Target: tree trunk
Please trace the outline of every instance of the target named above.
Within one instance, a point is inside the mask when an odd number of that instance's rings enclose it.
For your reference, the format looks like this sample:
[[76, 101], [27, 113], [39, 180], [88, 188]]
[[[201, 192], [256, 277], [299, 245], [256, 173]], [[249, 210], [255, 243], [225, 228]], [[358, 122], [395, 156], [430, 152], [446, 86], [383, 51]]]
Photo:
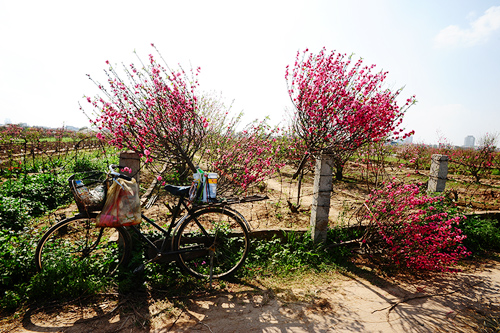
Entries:
[[343, 167], [336, 166], [335, 169], [335, 179], [338, 181], [342, 181], [343, 177]]
[[298, 207], [300, 206], [301, 190], [302, 181], [304, 172], [303, 173], [303, 169], [302, 169], [299, 176], [298, 183], [297, 198], [296, 207]]

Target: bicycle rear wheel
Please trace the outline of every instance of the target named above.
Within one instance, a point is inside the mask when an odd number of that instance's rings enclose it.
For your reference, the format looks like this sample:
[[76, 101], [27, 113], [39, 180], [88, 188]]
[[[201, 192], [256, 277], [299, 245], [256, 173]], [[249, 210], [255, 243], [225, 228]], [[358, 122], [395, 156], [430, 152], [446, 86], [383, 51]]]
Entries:
[[123, 228], [101, 228], [95, 227], [95, 219], [98, 214], [90, 214], [90, 217], [80, 215], [60, 221], [49, 229], [39, 241], [35, 255], [36, 266], [39, 271], [52, 271], [56, 274], [64, 274], [79, 271], [86, 271], [86, 276], [95, 275], [112, 275], [120, 265], [126, 265], [130, 259], [131, 239], [127, 231]]
[[246, 226], [239, 216], [231, 211], [221, 207], [209, 207], [198, 211], [192, 215], [187, 217], [185, 221], [179, 226], [173, 241], [173, 249], [180, 252], [178, 261], [181, 267], [191, 274], [197, 277], [209, 277], [220, 278], [233, 274], [244, 262], [249, 250], [249, 242], [248, 231]]

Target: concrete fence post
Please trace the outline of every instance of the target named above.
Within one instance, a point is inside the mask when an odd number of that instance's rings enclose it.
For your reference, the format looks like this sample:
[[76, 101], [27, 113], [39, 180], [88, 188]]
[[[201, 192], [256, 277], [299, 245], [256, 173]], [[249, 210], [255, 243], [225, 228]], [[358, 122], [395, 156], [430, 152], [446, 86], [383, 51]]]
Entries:
[[310, 224], [312, 228], [312, 238], [315, 243], [326, 242], [329, 218], [330, 202], [332, 187], [332, 159], [331, 155], [323, 154], [316, 159], [313, 195]]
[[430, 177], [429, 175], [428, 190], [430, 192], [443, 192], [445, 188], [448, 171], [448, 160], [449, 160], [448, 156], [439, 154], [434, 154], [431, 158]]
[[123, 174], [134, 178], [139, 184], [140, 177], [139, 173], [140, 167], [140, 157], [138, 153], [131, 151], [127, 151], [125, 152], [120, 152], [120, 160], [119, 162], [120, 166], [127, 167], [131, 169], [132, 170], [131, 174], [125, 173]]
[[[125, 172], [121, 174], [134, 178], [139, 185], [140, 173], [139, 175], [140, 165], [140, 158], [139, 154], [133, 151], [127, 151], [125, 152], [120, 152], [119, 157], [119, 165], [123, 167], [129, 167], [132, 171], [131, 173]], [[131, 227], [127, 226], [125, 228], [131, 233], [132, 247], [136, 247], [140, 242], [138, 235], [134, 232], [132, 232]], [[140, 229], [140, 225], [136, 226]]]

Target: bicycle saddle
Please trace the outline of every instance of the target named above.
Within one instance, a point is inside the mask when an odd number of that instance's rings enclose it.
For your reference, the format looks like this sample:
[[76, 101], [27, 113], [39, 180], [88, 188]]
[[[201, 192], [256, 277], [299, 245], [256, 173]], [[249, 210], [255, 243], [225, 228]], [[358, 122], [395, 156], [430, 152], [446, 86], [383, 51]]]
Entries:
[[164, 189], [173, 195], [178, 196], [184, 197], [189, 195], [189, 192], [190, 186], [180, 186], [168, 185], [168, 184], [164, 186]]

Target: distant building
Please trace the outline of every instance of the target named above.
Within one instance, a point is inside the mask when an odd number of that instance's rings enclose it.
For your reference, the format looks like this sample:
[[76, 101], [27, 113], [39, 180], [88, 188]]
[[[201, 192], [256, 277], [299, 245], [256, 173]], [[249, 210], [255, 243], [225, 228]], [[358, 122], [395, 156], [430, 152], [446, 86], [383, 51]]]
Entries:
[[406, 138], [405, 138], [403, 142], [406, 144], [412, 144], [413, 142], [413, 135], [410, 136]]
[[466, 137], [465, 138], [464, 143], [464, 147], [471, 148], [473, 148], [475, 145], [475, 140], [474, 136], [470, 135]]

